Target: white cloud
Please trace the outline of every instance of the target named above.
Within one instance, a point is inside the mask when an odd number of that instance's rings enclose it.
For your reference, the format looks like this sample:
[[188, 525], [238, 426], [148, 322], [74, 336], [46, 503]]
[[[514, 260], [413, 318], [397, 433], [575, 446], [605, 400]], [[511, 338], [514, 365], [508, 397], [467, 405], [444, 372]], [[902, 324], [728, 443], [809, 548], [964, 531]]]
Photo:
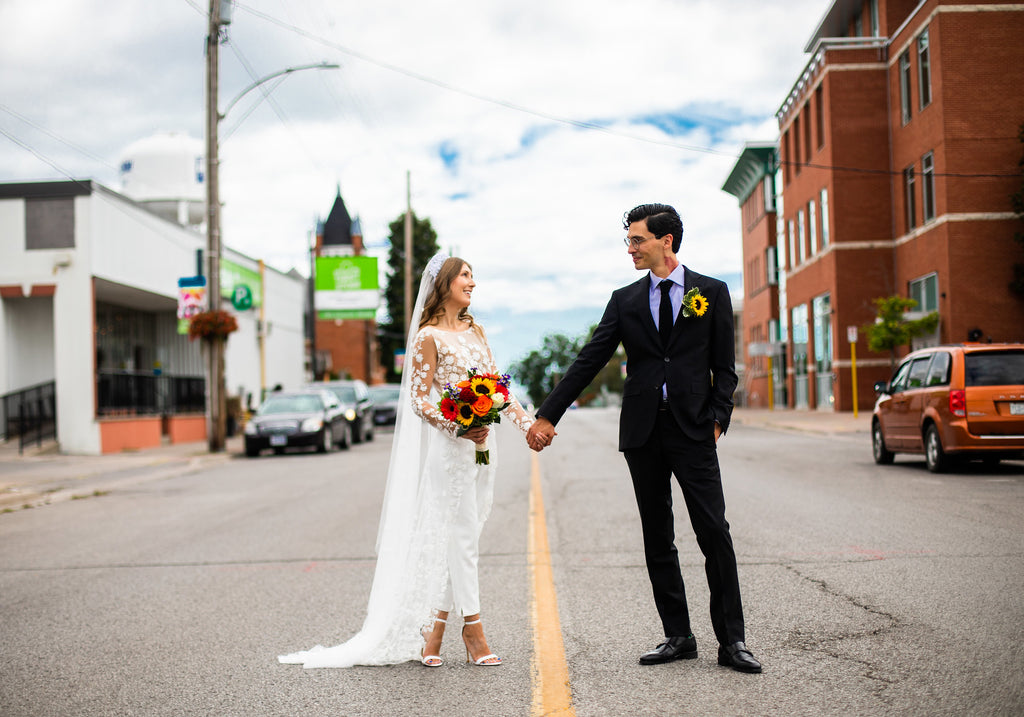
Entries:
[[[727, 274], [741, 271], [738, 207], [720, 188], [745, 140], [770, 141], [776, 137], [774, 113], [807, 60], [801, 48], [829, 2], [800, 0], [782, 5], [751, 0], [641, 0], [631, 3], [573, 0], [377, 2], [245, 0], [235, 11], [221, 53], [221, 107], [248, 85], [257, 77], [291, 66], [324, 60], [341, 63], [341, 70], [295, 73], [262, 101], [258, 90], [246, 96], [223, 123], [221, 192], [225, 243], [282, 269], [308, 266], [306, 247], [317, 216], [329, 212], [338, 183], [350, 212], [361, 217], [367, 242], [383, 243], [389, 222], [405, 210], [405, 171], [411, 171], [414, 211], [431, 219], [443, 246], [455, 248], [476, 266], [478, 312], [499, 308], [512, 312], [603, 306], [610, 290], [636, 278], [621, 243], [621, 213], [639, 203], [661, 200], [678, 206], [686, 228], [681, 258], [702, 273]], [[135, 140], [162, 129], [203, 137], [203, 55], [206, 0], [137, 3], [132, 0], [5, 0], [0, 7], [0, 64], [13, 69], [0, 76], [0, 104], [30, 119], [30, 125], [0, 110], [0, 127], [48, 159], [49, 164], [0, 136], [0, 181], [90, 176], [117, 189], [120, 152]], [[647, 141], [572, 126], [437, 86], [340, 51], [340, 46], [473, 94], [556, 117], [591, 123]], [[657, 142], [708, 148], [718, 153], [687, 151]], [[293, 32], [261, 17], [262, 12], [303, 32]], [[88, 151], [89, 156], [56, 140], [44, 129]], [[447, 165], [439, 153], [443, 145], [454, 159]], [[644, 122], [655, 117], [673, 133]]]

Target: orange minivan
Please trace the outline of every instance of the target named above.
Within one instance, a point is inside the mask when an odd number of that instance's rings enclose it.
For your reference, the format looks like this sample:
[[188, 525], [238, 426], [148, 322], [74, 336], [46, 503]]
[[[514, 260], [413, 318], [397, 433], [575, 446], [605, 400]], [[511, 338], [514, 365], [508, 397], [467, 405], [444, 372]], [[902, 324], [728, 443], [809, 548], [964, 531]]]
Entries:
[[893, 463], [895, 453], [924, 454], [927, 467], [931, 472], [943, 472], [959, 460], [980, 459], [993, 465], [1004, 459], [1024, 459], [1024, 344], [963, 344], [938, 346], [915, 351], [903, 359], [890, 381], [874, 384], [877, 397], [872, 420], [872, 442], [874, 461], [879, 464]]

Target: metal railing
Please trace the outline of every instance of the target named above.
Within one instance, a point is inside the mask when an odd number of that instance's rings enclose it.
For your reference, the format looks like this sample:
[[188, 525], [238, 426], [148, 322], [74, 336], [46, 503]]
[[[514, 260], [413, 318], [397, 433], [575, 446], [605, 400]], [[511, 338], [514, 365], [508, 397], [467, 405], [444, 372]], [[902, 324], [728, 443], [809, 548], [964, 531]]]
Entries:
[[19, 440], [19, 454], [28, 445], [34, 442], [39, 446], [45, 438], [56, 438], [56, 405], [55, 382], [51, 381], [32, 386], [0, 396], [0, 409], [2, 413], [0, 425], [6, 439], [10, 439], [17, 435]]
[[97, 412], [99, 416], [130, 415], [167, 415], [192, 412], [201, 413], [205, 411], [206, 395], [205, 379], [201, 377], [170, 375], [124, 371], [101, 371], [97, 374]]

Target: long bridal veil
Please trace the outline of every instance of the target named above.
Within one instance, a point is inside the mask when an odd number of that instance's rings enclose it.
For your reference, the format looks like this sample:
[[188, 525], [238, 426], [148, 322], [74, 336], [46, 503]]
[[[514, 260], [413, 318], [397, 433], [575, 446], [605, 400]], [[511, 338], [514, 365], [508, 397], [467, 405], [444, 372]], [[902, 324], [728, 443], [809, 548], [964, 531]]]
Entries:
[[448, 541], [445, 491], [438, 479], [444, 472], [440, 450], [427, 424], [412, 411], [410, 362], [424, 302], [433, 287], [434, 278], [447, 256], [439, 254], [432, 258], [422, 276], [409, 328], [406, 346], [407, 369], [403, 371], [399, 405], [377, 539], [377, 562], [364, 623], [359, 632], [344, 643], [331, 647], [317, 646], [311, 649], [277, 657], [281, 663], [302, 665], [307, 668], [394, 664], [419, 658], [423, 642], [421, 630], [430, 626], [436, 609], [442, 600], [447, 577], [446, 545]]

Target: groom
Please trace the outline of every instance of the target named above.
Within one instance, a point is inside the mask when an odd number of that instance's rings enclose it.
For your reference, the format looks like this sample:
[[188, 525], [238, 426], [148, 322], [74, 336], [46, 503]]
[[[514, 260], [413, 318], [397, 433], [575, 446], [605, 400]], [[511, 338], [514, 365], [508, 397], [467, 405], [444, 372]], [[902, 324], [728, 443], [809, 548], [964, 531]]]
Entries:
[[638, 659], [642, 666], [698, 657], [674, 540], [671, 475], [679, 482], [697, 542], [705, 558], [705, 568], [710, 589], [712, 625], [719, 643], [718, 664], [744, 672], [761, 673], [761, 666], [744, 644], [744, 626], [735, 555], [727, 522], [716, 444], [729, 425], [735, 387], [733, 318], [729, 292], [724, 282], [689, 271], [676, 259], [684, 229], [675, 208], [661, 203], [636, 206], [624, 216], [627, 250], [637, 270], [648, 272], [638, 282], [614, 291], [600, 323], [559, 384], [541, 405], [526, 440], [537, 451], [550, 444], [555, 434], [554, 427], [568, 407], [611, 358], [620, 343], [625, 347], [627, 366], [620, 417], [619, 445], [629, 468], [640, 513], [647, 567], [666, 640]]

